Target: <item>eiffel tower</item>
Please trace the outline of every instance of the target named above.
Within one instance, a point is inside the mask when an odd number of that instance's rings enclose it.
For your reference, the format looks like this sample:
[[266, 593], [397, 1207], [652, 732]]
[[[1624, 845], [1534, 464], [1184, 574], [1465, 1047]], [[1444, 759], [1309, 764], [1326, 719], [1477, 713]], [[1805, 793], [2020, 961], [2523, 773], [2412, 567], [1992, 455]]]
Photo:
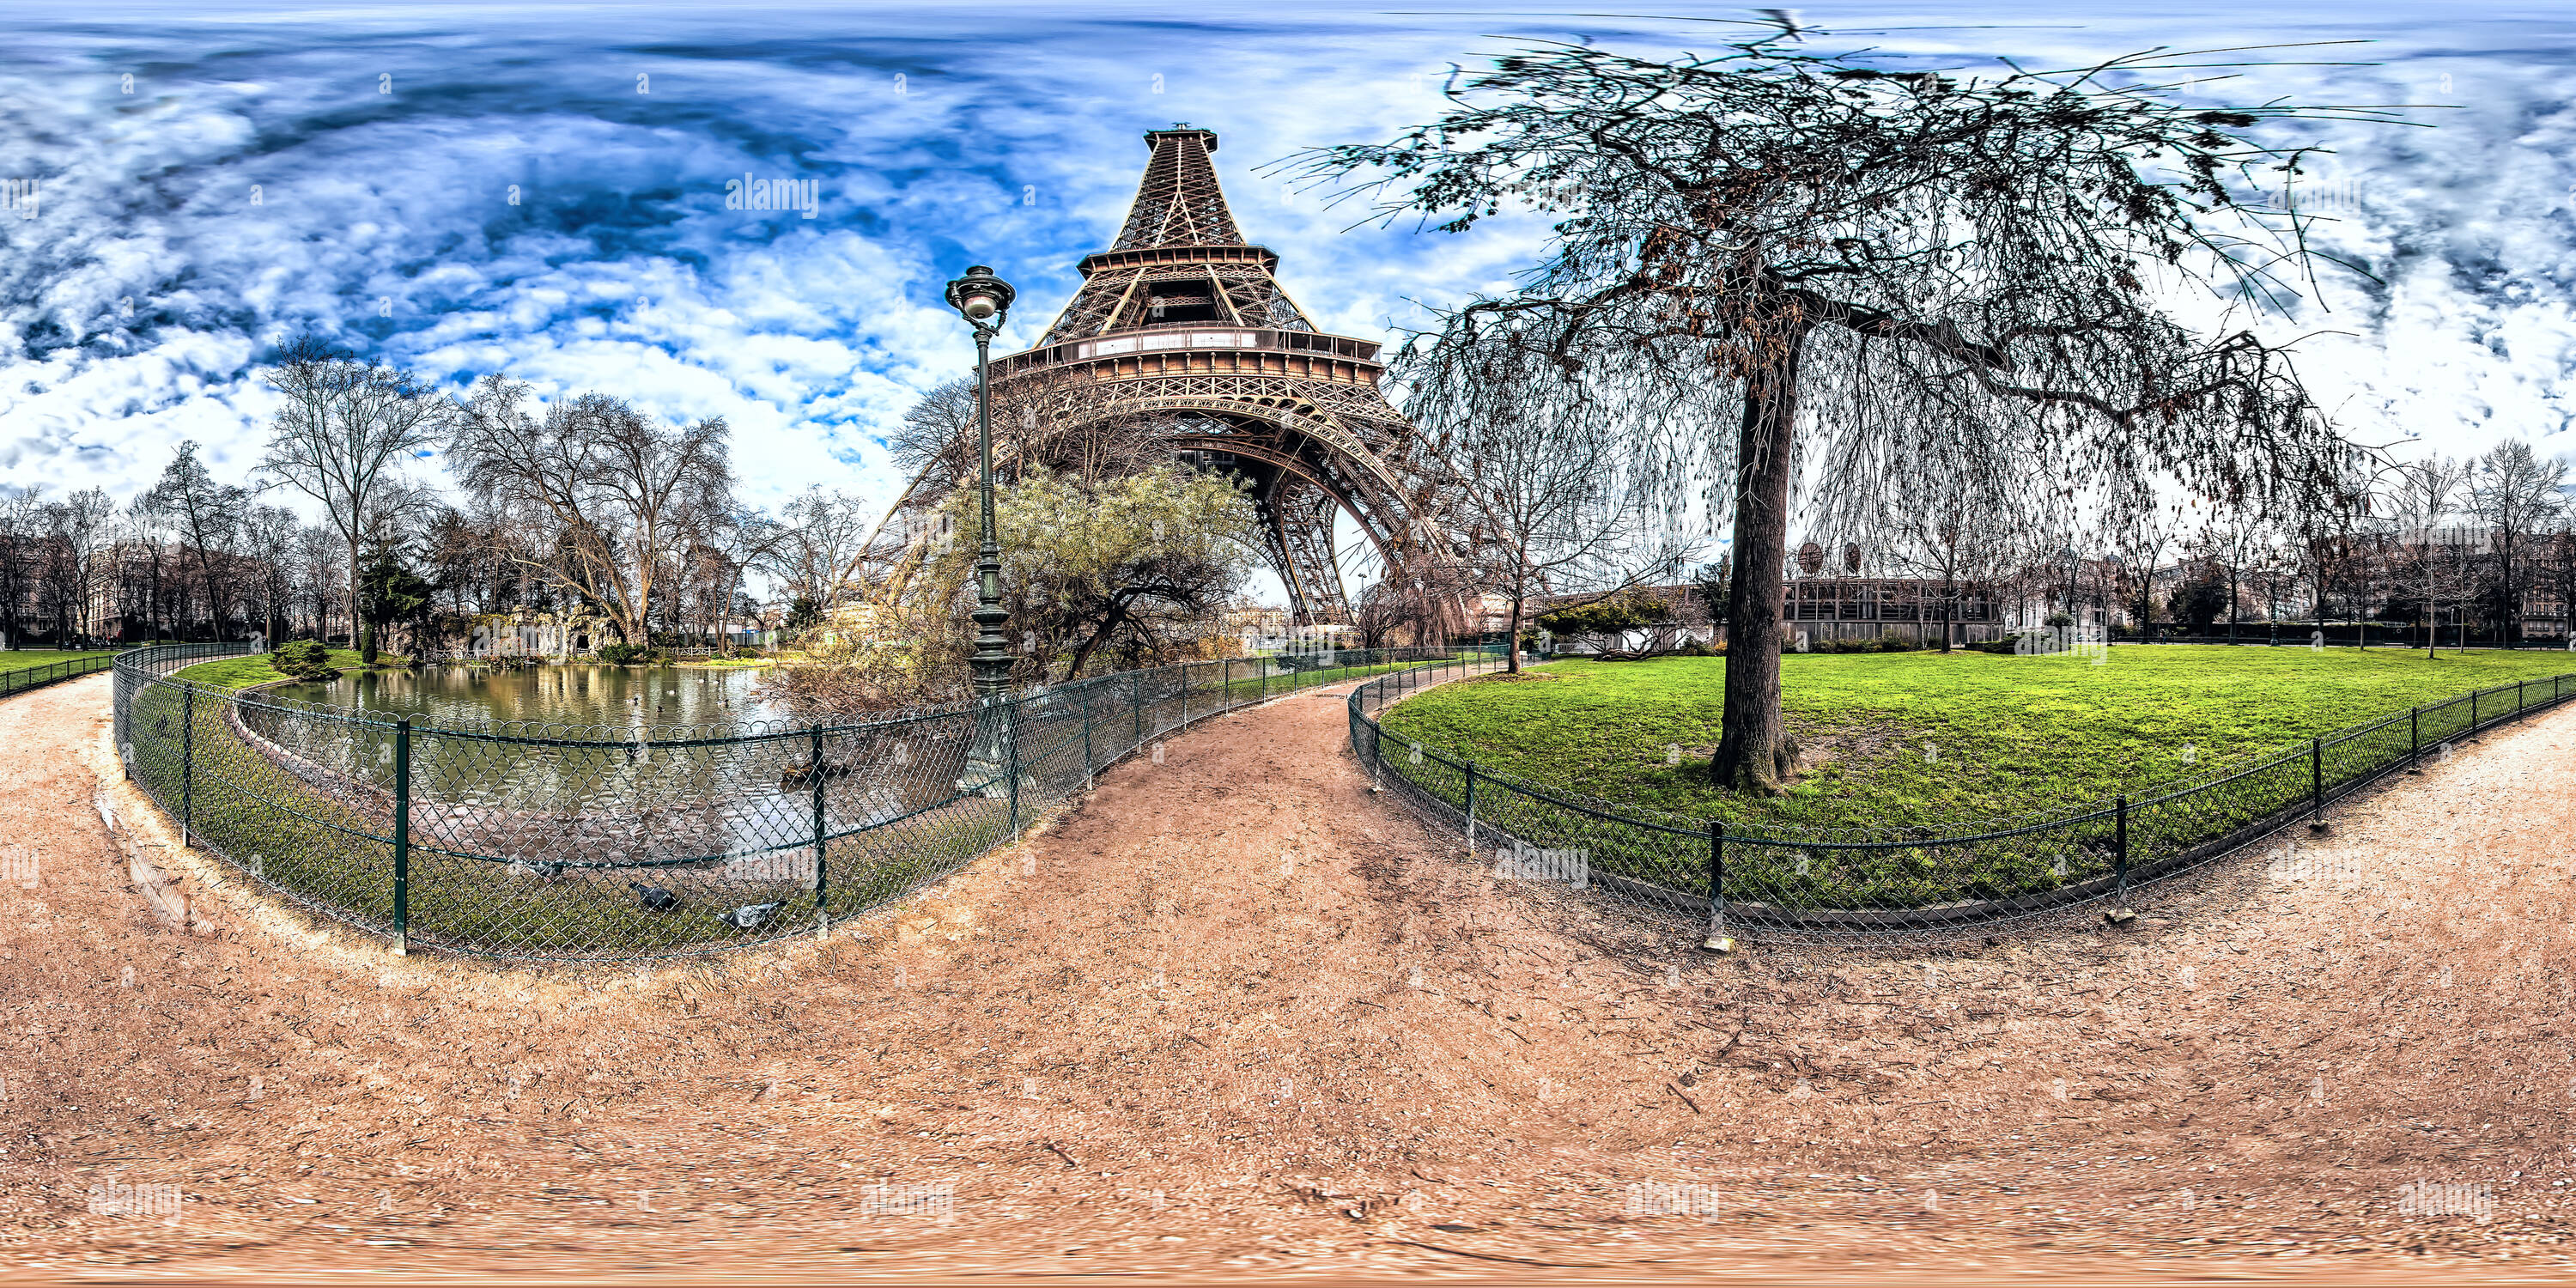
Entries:
[[1335, 511], [1350, 515], [1387, 576], [1420, 581], [1449, 562], [1453, 540], [1445, 534], [1446, 473], [1377, 386], [1383, 371], [1378, 343], [1320, 332], [1274, 277], [1278, 255], [1243, 238], [1212, 167], [1217, 135], [1184, 125], [1143, 135], [1151, 151], [1134, 203], [1112, 246], [1079, 261], [1083, 283], [1036, 347], [992, 362], [996, 435], [1013, 426], [1051, 439], [1100, 426], [1149, 423], [1185, 462], [1245, 478], [1258, 508], [1269, 561], [1285, 584], [1298, 625], [1348, 622], [1351, 612], [1335, 550]]

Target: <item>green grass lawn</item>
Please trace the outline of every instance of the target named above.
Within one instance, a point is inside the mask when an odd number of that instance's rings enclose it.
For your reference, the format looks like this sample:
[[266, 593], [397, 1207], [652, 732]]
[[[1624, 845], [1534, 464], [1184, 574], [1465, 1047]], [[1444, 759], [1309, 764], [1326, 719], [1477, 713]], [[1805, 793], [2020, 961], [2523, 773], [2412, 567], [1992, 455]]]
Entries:
[[[176, 677], [217, 688], [236, 690], [293, 679], [273, 669], [268, 653], [223, 658], [187, 667], [176, 673]], [[329, 649], [328, 655], [332, 665], [345, 671], [365, 670], [360, 653], [347, 649]], [[403, 659], [388, 654], [380, 654], [378, 670], [401, 666]]]
[[77, 651], [30, 650], [0, 650], [0, 674], [110, 655], [107, 650]]
[[1787, 656], [1781, 670], [1790, 723], [1815, 762], [1781, 798], [1755, 800], [1716, 791], [1705, 777], [1720, 721], [1724, 659], [1670, 659], [1631, 663], [1568, 661], [1537, 668], [1530, 680], [1483, 679], [1432, 689], [1385, 712], [1388, 735], [1450, 750], [1517, 777], [1665, 812], [1760, 827], [1941, 826], [2087, 802], [2222, 766], [2384, 715], [2488, 686], [2576, 671], [2576, 654], [2476, 651], [2433, 659], [2405, 650], [2154, 646], [2113, 648], [2103, 666], [2075, 656], [1999, 656], [1972, 652]]

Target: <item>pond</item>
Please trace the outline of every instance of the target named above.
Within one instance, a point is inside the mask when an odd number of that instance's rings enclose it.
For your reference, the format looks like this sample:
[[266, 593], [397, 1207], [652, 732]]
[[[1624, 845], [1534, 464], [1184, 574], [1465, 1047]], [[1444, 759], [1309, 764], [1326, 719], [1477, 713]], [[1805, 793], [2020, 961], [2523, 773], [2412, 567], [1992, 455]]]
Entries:
[[[716, 893], [740, 884], [789, 891], [811, 886], [814, 831], [846, 836], [953, 796], [971, 719], [818, 732], [796, 728], [783, 708], [759, 700], [756, 670], [570, 664], [501, 671], [459, 665], [350, 675], [328, 683], [280, 686], [246, 698], [237, 711], [244, 741], [279, 769], [374, 817], [395, 781], [394, 737], [380, 722], [412, 716], [409, 783], [415, 845], [462, 858], [517, 854], [597, 872], [612, 899], [631, 899], [623, 883], [636, 867], [665, 886], [695, 880]], [[264, 696], [358, 711], [371, 723], [356, 725]]]
[[282, 698], [364, 711], [384, 720], [410, 715], [416, 724], [471, 728], [487, 722], [514, 721], [566, 726], [563, 736], [586, 737], [594, 725], [622, 729], [756, 723], [787, 718], [788, 713], [757, 698], [759, 670], [566, 664], [500, 671], [463, 665], [434, 666], [415, 671], [358, 672], [327, 683], [287, 685], [267, 691]]

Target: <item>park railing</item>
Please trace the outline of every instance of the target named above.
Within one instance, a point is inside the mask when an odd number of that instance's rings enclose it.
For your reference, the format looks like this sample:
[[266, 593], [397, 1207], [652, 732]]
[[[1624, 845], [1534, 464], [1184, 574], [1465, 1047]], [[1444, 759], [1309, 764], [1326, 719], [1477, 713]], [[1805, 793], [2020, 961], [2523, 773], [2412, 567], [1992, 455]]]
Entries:
[[101, 654], [0, 672], [0, 699], [62, 681], [107, 670], [113, 666], [113, 655]]
[[1707, 921], [1709, 934], [1856, 942], [1904, 932], [1953, 931], [2122, 899], [2133, 889], [2175, 876], [2302, 820], [2322, 826], [2325, 808], [2386, 775], [2414, 767], [2469, 734], [2576, 697], [2576, 672], [2496, 686], [2382, 717], [2197, 775], [2094, 801], [1953, 829], [1886, 827], [1797, 832], [1645, 811], [1494, 771], [1451, 749], [1430, 746], [1384, 730], [1377, 716], [1389, 704], [1463, 672], [1435, 663], [1359, 685], [1348, 700], [1351, 748], [1379, 783], [1463, 834], [1470, 852], [1504, 878], [1565, 884], [1654, 910]]
[[807, 934], [898, 899], [1007, 841], [1110, 764], [1198, 720], [1275, 697], [1461, 654], [1443, 650], [1376, 650], [1230, 659], [1113, 673], [993, 699], [860, 722], [598, 726], [501, 722], [435, 725], [194, 683], [177, 674], [195, 663], [249, 651], [239, 644], [134, 649], [115, 658], [114, 732], [127, 775], [175, 820], [185, 843], [209, 852], [313, 913], [420, 947], [516, 959], [603, 960], [699, 953]]

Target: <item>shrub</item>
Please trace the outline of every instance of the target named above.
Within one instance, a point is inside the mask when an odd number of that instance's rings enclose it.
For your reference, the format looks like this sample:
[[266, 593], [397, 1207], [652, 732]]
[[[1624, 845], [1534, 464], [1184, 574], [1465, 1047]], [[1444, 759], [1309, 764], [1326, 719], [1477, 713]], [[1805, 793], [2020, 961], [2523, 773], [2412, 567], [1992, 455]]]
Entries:
[[665, 662], [669, 659], [661, 650], [645, 645], [626, 643], [612, 643], [600, 647], [597, 651], [598, 658], [604, 662], [619, 666], [651, 664]]
[[342, 673], [330, 663], [328, 649], [320, 641], [302, 640], [278, 646], [270, 656], [271, 668], [298, 681], [319, 682], [338, 678]]
[[1875, 638], [1839, 638], [1820, 641], [1811, 646], [1811, 651], [1829, 654], [1844, 654], [1912, 651], [1913, 645], [1891, 630]]

